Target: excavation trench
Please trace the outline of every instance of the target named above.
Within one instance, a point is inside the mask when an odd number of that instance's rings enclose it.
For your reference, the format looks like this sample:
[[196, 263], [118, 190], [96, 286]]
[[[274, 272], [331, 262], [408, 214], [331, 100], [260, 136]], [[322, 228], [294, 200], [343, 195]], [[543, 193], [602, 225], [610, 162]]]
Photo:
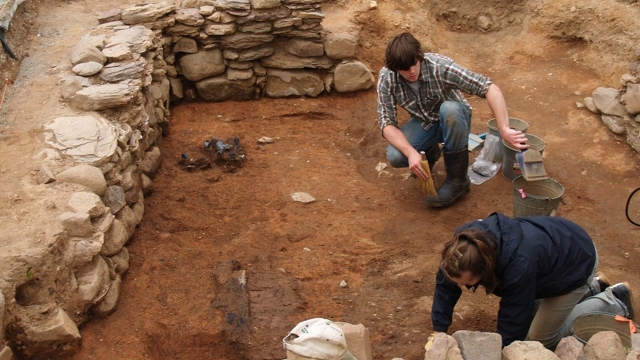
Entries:
[[[297, 322], [317, 316], [368, 326], [376, 359], [397, 356], [413, 358], [423, 355], [422, 346], [430, 332], [429, 310], [441, 245], [459, 224], [498, 211], [511, 215], [513, 209], [512, 184], [500, 175], [473, 190], [458, 206], [438, 211], [424, 207], [417, 185], [407, 177], [407, 169], [375, 169], [384, 159], [385, 144], [375, 124], [375, 91], [369, 91], [350, 96], [335, 94], [314, 98], [274, 99], [246, 102], [172, 104], [171, 131], [160, 143], [164, 161], [155, 181], [154, 194], [145, 200], [145, 217], [128, 246], [132, 264], [123, 284], [123, 297], [117, 311], [110, 318], [90, 322], [83, 330], [83, 345], [78, 360], [89, 353], [110, 354], [105, 342], [115, 344], [121, 351], [146, 354], [152, 358], [169, 356], [187, 358], [200, 356], [277, 359], [284, 356], [280, 341]], [[573, 97], [548, 106], [517, 102], [512, 113], [534, 121], [532, 129], [551, 140], [547, 149], [550, 174], [568, 183], [565, 201], [557, 215], [592, 220], [581, 224], [598, 233], [606, 220], [595, 217], [587, 207], [618, 207], [623, 201], [624, 191], [604, 203], [590, 196], [598, 191], [589, 184], [570, 180], [579, 175], [571, 159], [580, 154], [552, 131], [557, 110], [564, 113], [571, 128], [574, 121], [600, 132], [598, 122], [571, 111]], [[195, 157], [203, 153], [204, 142], [211, 138], [238, 138], [246, 154], [243, 166], [232, 171], [215, 165], [206, 169], [187, 170], [180, 164], [184, 154]], [[465, 294], [458, 305], [451, 330], [495, 331], [498, 299], [479, 292]], [[545, 73], [553, 62], [557, 70], [588, 81], [592, 75], [559, 62], [538, 60], [499, 70], [492, 75], [499, 78], [521, 74]], [[472, 100], [475, 111], [472, 128], [475, 133], [487, 131], [488, 110], [483, 100]], [[598, 244], [604, 254], [603, 267], [616, 273], [616, 255], [610, 253], [611, 244], [599, 237]], [[547, 85], [544, 80], [527, 83], [538, 91], [570, 92], [572, 83]], [[305, 191], [317, 200], [307, 205], [293, 201], [290, 194]], [[606, 171], [602, 164], [586, 161], [582, 164], [592, 171]], [[114, 329], [132, 329], [129, 337], [115, 336]], [[444, 179], [444, 168], [439, 162], [435, 173]], [[264, 136], [273, 139], [273, 143], [259, 143]], [[507, 94], [518, 85], [505, 84]], [[630, 277], [625, 271], [619, 270], [618, 276]]]

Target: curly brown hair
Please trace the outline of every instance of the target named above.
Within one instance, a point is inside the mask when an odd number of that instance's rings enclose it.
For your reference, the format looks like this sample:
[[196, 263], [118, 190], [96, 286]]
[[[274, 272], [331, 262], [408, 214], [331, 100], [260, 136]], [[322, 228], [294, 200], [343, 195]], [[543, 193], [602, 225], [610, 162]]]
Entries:
[[417, 62], [420, 59], [424, 56], [420, 42], [410, 33], [405, 32], [396, 36], [388, 43], [385, 54], [385, 66], [390, 70], [396, 72], [402, 70], [407, 70]]
[[447, 278], [459, 278], [463, 272], [470, 272], [472, 276], [480, 278], [479, 285], [483, 286], [488, 294], [493, 292], [498, 285], [498, 280], [496, 276], [496, 269], [498, 256], [496, 239], [489, 233], [475, 229], [468, 229], [455, 234], [453, 237], [445, 246], [442, 252], [442, 258], [440, 266]]

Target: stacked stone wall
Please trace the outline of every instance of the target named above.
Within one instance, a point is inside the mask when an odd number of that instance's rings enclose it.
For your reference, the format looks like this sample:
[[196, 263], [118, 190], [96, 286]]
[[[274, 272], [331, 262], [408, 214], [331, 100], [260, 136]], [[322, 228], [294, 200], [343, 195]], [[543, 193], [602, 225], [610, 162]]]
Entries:
[[[371, 88], [374, 80], [370, 70], [356, 59], [356, 36], [347, 33], [334, 34], [325, 32], [322, 27], [323, 14], [320, 0], [220, 0], [216, 1], [184, 1], [179, 9], [170, 4], [150, 4], [133, 7], [122, 11], [115, 10], [99, 15], [102, 29], [117, 29], [123, 26], [145, 25], [161, 36], [163, 52], [156, 60], [156, 68], [164, 71], [171, 84], [171, 100], [194, 100], [199, 99], [208, 101], [249, 100], [261, 97], [316, 96], [334, 89], [339, 92], [349, 92]], [[107, 71], [103, 69], [101, 77], [106, 81], [111, 81]]]

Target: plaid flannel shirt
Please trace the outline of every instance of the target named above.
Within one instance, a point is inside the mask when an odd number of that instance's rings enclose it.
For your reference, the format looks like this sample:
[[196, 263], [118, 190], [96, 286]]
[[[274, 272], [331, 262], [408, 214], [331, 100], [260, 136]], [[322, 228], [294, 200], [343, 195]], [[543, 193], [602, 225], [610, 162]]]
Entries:
[[471, 110], [471, 107], [460, 91], [484, 98], [492, 81], [491, 79], [460, 66], [446, 56], [434, 53], [425, 53], [421, 66], [419, 80], [419, 98], [414, 95], [405, 79], [398, 72], [394, 72], [385, 67], [380, 70], [377, 86], [378, 97], [377, 102], [378, 119], [381, 133], [386, 126], [391, 125], [398, 127], [396, 104], [406, 110], [411, 116], [422, 120], [422, 125], [425, 130], [429, 129], [433, 122], [439, 121], [439, 107], [445, 101], [455, 101], [465, 103]]

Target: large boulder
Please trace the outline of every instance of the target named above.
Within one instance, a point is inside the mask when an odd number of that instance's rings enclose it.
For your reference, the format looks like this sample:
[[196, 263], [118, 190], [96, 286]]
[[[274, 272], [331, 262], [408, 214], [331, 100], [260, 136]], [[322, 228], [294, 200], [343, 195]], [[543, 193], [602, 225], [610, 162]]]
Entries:
[[374, 85], [375, 80], [373, 75], [368, 67], [359, 61], [352, 61], [350, 62], [342, 63], [336, 66], [334, 73], [334, 85], [337, 92], [350, 92], [369, 89]]
[[267, 96], [276, 98], [280, 97], [297, 96], [310, 96], [314, 97], [320, 94], [324, 88], [324, 83], [322, 79], [318, 74], [309, 71], [297, 70], [290, 71], [275, 69], [269, 69], [267, 72], [267, 79], [265, 88], [265, 92]]
[[196, 82], [204, 79], [210, 77], [222, 74], [226, 68], [220, 49], [213, 49], [213, 50], [203, 51], [193, 54], [184, 55], [180, 60], [180, 64], [182, 68], [182, 72], [186, 79]]

